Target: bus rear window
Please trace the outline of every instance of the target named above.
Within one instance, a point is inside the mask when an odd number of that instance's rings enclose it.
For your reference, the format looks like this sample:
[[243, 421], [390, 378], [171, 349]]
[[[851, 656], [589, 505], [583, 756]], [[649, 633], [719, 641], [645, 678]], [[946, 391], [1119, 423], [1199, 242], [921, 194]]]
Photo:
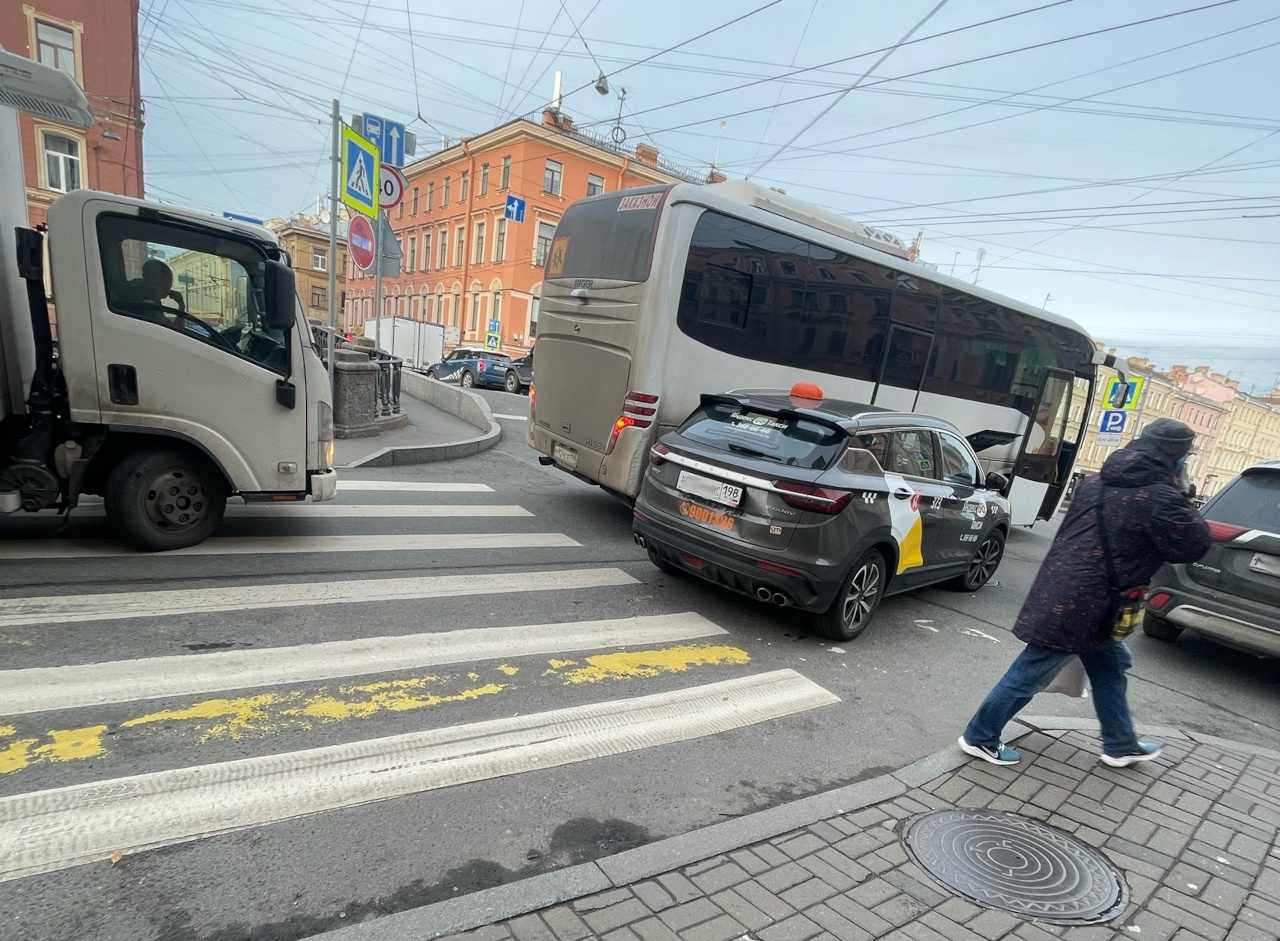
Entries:
[[[568, 208], [557, 226], [546, 269], [547, 279], [592, 279], [642, 282], [648, 279], [658, 214], [668, 187], [646, 187], [627, 190], [577, 201]], [[562, 247], [563, 255], [556, 253]]]
[[834, 426], [803, 418], [754, 410], [730, 403], [706, 404], [688, 418], [678, 431], [681, 436], [706, 446], [733, 453], [775, 461], [782, 464], [813, 469], [827, 469], [843, 450], [847, 436], [842, 430]]

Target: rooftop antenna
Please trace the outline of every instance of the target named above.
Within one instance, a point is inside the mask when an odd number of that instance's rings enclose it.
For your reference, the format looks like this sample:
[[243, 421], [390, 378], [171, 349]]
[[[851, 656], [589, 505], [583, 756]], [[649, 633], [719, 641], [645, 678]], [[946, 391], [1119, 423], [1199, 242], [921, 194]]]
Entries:
[[727, 126], [727, 121], [722, 120], [719, 125], [719, 134], [715, 154], [712, 165], [712, 170], [715, 171], [718, 169], [718, 160], [723, 132]]
[[555, 70], [554, 77], [553, 95], [551, 105], [552, 109], [556, 111], [560, 111], [562, 106], [562, 70]]
[[620, 146], [625, 142], [627, 135], [625, 130], [622, 125], [622, 118], [627, 92], [626, 87], [620, 87], [620, 92], [618, 96], [619, 102], [619, 110], [615, 125], [611, 132], [611, 138], [616, 145]]

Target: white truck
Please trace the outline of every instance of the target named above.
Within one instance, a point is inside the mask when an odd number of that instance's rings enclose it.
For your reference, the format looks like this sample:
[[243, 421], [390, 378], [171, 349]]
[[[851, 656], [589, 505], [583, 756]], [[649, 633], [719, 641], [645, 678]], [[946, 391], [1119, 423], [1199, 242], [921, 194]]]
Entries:
[[374, 340], [378, 349], [394, 353], [395, 357], [400, 358], [408, 368], [422, 372], [444, 358], [445, 329], [443, 325], [417, 321], [410, 319], [389, 317], [369, 320], [363, 325], [363, 335]]
[[[269, 229], [102, 192], [74, 190], [51, 204], [46, 232], [28, 228], [17, 109], [86, 128], [95, 120], [84, 94], [68, 75], [0, 49], [0, 512], [71, 511], [83, 494], [103, 495], [109, 518], [120, 532], [145, 550], [179, 549], [199, 543], [218, 526], [230, 494], [252, 501], [328, 500], [336, 494], [330, 382], [312, 341], [287, 256]], [[50, 299], [56, 319], [56, 336], [51, 328]]]

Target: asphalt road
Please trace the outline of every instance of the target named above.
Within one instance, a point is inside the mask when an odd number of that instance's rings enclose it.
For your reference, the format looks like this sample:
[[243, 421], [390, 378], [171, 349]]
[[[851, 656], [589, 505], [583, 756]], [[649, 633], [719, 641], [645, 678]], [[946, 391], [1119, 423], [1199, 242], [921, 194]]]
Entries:
[[[844, 646], [824, 641], [794, 614], [654, 569], [630, 539], [629, 512], [620, 502], [535, 461], [519, 418], [501, 418], [505, 435], [495, 449], [465, 461], [344, 475], [374, 482], [339, 494], [338, 505], [404, 507], [384, 515], [231, 516], [210, 544], [220, 551], [174, 557], [59, 555], [58, 545], [108, 535], [101, 515], [79, 513], [61, 533], [55, 519], [0, 519], [0, 666], [12, 671], [80, 665], [77, 674], [5, 674], [0, 680], [0, 820], [0, 936], [28, 939], [290, 939], [596, 857], [900, 767], [953, 742], [975, 705], [1021, 647], [1008, 631], [1054, 526], [1015, 531], [995, 583], [973, 596], [930, 589], [887, 600], [868, 634]], [[1185, 635], [1173, 646], [1138, 635], [1129, 697], [1139, 723], [1180, 726], [1279, 749], [1274, 698], [1280, 666]], [[397, 751], [375, 771], [342, 777], [392, 737], [437, 749], [422, 764], [433, 784], [384, 785], [415, 763]], [[400, 658], [425, 633], [427, 641], [496, 643], [498, 648], [407, 665]], [[1089, 716], [1089, 702], [1043, 695], [1030, 708], [1039, 714]], [[778, 670], [791, 691], [767, 702], [747, 687]], [[349, 551], [317, 551], [307, 537], [372, 537]], [[524, 415], [525, 399], [485, 391], [496, 415]], [[206, 664], [240, 663], [222, 683], [201, 679]], [[652, 642], [618, 647], [639, 623], [657, 632]], [[490, 490], [380, 490], [388, 482]], [[18, 540], [38, 540], [47, 558], [23, 560]], [[316, 645], [392, 637], [374, 649]], [[605, 742], [601, 728], [641, 718]], [[252, 658], [292, 647], [271, 664]], [[687, 690], [709, 698], [680, 705]], [[474, 740], [481, 754], [457, 757]]]

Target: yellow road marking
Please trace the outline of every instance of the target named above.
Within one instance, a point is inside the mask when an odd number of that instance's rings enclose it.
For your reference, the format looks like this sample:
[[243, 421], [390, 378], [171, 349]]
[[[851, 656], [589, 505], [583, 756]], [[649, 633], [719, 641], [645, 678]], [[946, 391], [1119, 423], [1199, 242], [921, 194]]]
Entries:
[[627, 651], [585, 657], [587, 665], [564, 673], [564, 667], [577, 665], [572, 661], [552, 661], [552, 667], [546, 674], [560, 676], [569, 684], [594, 683], [609, 679], [649, 678], [668, 673], [685, 672], [696, 666], [749, 663], [751, 657], [745, 651], [737, 647], [709, 645], [684, 645], [655, 650], [641, 651]]
[[[198, 730], [197, 742], [261, 737], [285, 731], [310, 729], [315, 725], [367, 718], [382, 713], [398, 713], [448, 704], [470, 702], [515, 688], [510, 683], [482, 681], [481, 675], [473, 672], [465, 675], [432, 675], [359, 684], [280, 692], [270, 691], [242, 697], [220, 697], [128, 718], [117, 726], [121, 730], [186, 732]], [[749, 653], [737, 647], [710, 645], [680, 645], [647, 650], [616, 652], [587, 657], [582, 661], [549, 658], [543, 676], [556, 677], [567, 685], [642, 678], [686, 672], [696, 667], [750, 663]], [[35, 764], [81, 760], [109, 755], [104, 739], [110, 729], [106, 724], [50, 730], [42, 737], [19, 737], [16, 726], [0, 726], [0, 775], [20, 771]], [[505, 678], [516, 676], [520, 668], [506, 664], [495, 667]]]

